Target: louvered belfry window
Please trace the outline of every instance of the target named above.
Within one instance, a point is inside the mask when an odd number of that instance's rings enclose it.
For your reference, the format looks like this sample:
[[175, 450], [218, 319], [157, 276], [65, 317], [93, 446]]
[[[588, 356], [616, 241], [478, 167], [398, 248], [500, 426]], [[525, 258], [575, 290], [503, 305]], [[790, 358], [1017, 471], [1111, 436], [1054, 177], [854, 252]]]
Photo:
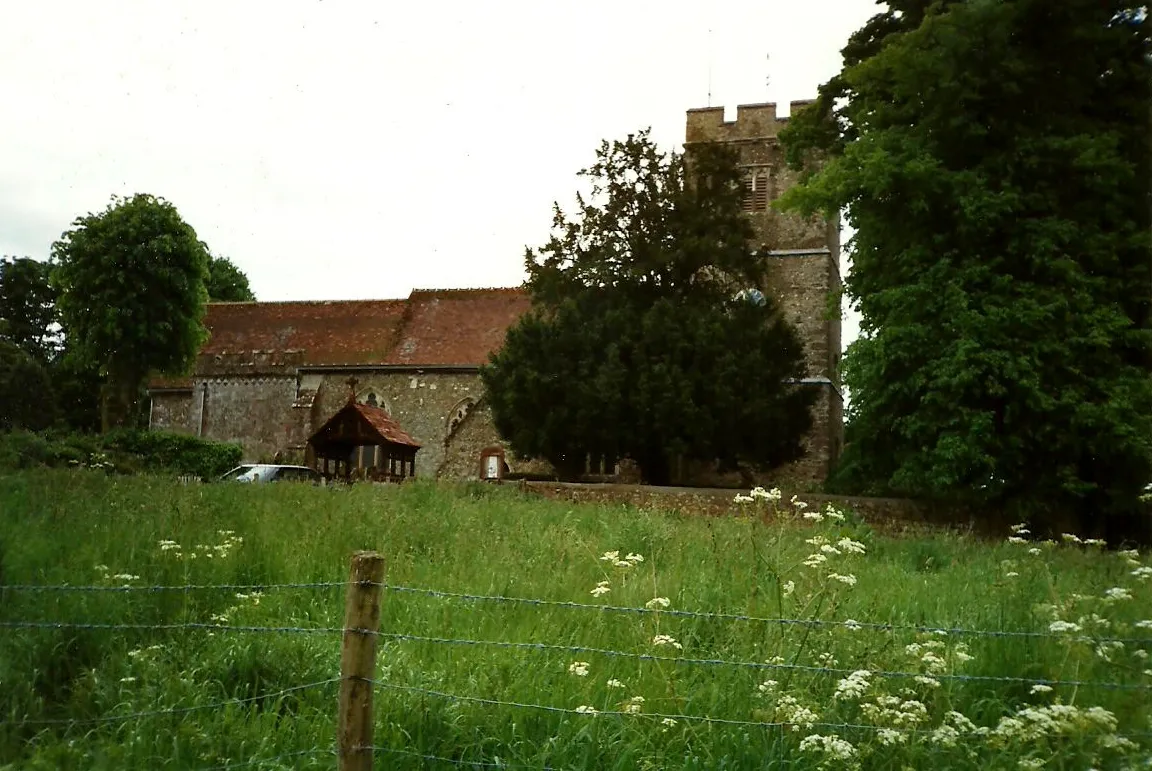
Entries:
[[768, 168], [753, 168], [748, 171], [744, 180], [744, 189], [743, 212], [759, 212], [766, 211], [769, 198], [769, 181]]

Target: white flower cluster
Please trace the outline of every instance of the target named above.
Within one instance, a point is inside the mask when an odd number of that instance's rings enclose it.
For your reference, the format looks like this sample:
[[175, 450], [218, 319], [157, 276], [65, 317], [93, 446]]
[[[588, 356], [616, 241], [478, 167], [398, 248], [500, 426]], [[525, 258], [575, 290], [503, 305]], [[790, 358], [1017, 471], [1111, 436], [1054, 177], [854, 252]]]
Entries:
[[660, 610], [669, 608], [671, 603], [668, 597], [654, 597], [645, 604], [646, 609]]
[[[815, 547], [815, 551], [803, 560], [802, 565], [815, 569], [825, 567], [831, 558], [866, 554], [866, 548], [864, 544], [846, 537], [841, 538], [834, 542], [823, 535], [818, 535], [805, 539], [805, 543]], [[840, 582], [848, 586], [855, 586], [857, 582], [856, 575], [833, 571], [826, 574], [828, 580]]]
[[873, 701], [861, 703], [861, 709], [864, 715], [877, 725], [901, 728], [915, 727], [926, 721], [928, 714], [926, 706], [920, 701], [903, 699], [898, 696], [885, 694], [876, 696]]
[[590, 594], [595, 597], [599, 597], [610, 592], [611, 590], [610, 585], [610, 581], [606, 580], [598, 582], [597, 586], [590, 590]]
[[663, 634], [656, 634], [652, 640], [652, 644], [656, 646], [663, 646], [667, 645], [675, 648], [678, 650], [683, 650], [683, 645], [670, 636]]
[[642, 712], [642, 707], [645, 700], [643, 696], [637, 695], [631, 697], [620, 705], [620, 711], [621, 711], [627, 714], [638, 714]]
[[810, 728], [819, 720], [818, 715], [807, 707], [800, 704], [795, 697], [788, 695], [781, 695], [776, 702], [777, 717], [783, 722], [793, 724], [793, 730], [797, 730], [801, 727]]
[[737, 494], [734, 500], [738, 503], [749, 503], [758, 500], [764, 500], [771, 503], [775, 503], [780, 501], [782, 497], [781, 491], [777, 488], [766, 490], [762, 487], [754, 487], [748, 495]]
[[839, 761], [849, 761], [857, 755], [857, 750], [851, 743], [834, 734], [825, 736], [818, 734], [813, 734], [804, 738], [800, 744], [800, 751], [818, 751], [832, 759]]
[[997, 726], [988, 733], [993, 745], [1004, 745], [1025, 742], [1036, 742], [1050, 737], [1071, 736], [1100, 733], [1109, 735], [1108, 743], [1119, 748], [1125, 742], [1136, 746], [1124, 738], [1113, 735], [1117, 726], [1117, 720], [1114, 714], [1098, 706], [1085, 708], [1058, 703], [1041, 707], [1028, 706], [1020, 709], [1014, 715], [1002, 717]]
[[853, 672], [846, 678], [840, 680], [833, 695], [836, 700], [860, 700], [871, 685], [869, 679], [872, 673], [868, 670], [858, 670]]
[[568, 668], [569, 673], [579, 677], [586, 677], [589, 673], [590, 664], [588, 662], [578, 661], [574, 661]]
[[612, 564], [618, 568], [627, 569], [644, 562], [644, 557], [637, 553], [629, 553], [621, 559], [619, 550], [605, 552], [599, 559]]

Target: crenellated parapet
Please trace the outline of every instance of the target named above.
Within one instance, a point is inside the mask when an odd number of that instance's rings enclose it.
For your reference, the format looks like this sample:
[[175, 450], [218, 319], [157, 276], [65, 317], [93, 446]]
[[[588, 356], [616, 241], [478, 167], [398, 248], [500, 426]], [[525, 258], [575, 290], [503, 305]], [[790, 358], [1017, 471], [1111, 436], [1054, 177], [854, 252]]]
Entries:
[[[687, 111], [686, 144], [705, 142], [725, 142], [762, 140], [777, 137], [790, 118], [778, 116], [776, 103], [737, 105], [737, 119], [733, 121], [724, 121], [724, 107], [695, 108]], [[799, 100], [790, 102], [790, 114], [795, 115], [797, 111], [813, 103], [813, 100]]]

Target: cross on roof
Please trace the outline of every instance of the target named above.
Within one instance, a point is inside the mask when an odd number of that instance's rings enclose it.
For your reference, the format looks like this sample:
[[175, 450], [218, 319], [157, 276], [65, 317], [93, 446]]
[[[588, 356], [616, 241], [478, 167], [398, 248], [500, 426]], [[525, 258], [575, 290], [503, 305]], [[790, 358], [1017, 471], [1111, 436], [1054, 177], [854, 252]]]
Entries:
[[349, 395], [349, 403], [355, 402], [356, 398], [356, 387], [359, 381], [355, 376], [350, 376], [346, 382], [348, 385], [350, 390]]

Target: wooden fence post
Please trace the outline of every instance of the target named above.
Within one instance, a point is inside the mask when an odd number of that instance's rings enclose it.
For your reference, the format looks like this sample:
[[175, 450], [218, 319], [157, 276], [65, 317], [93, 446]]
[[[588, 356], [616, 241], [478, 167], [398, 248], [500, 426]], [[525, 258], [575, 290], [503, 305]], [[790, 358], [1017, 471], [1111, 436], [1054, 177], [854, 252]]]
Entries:
[[379, 630], [381, 586], [384, 579], [384, 558], [375, 552], [361, 551], [352, 555], [349, 581], [347, 589], [341, 664], [341, 681], [339, 698], [338, 749], [340, 771], [371, 771], [373, 763], [373, 743], [372, 682], [375, 672], [376, 634]]

